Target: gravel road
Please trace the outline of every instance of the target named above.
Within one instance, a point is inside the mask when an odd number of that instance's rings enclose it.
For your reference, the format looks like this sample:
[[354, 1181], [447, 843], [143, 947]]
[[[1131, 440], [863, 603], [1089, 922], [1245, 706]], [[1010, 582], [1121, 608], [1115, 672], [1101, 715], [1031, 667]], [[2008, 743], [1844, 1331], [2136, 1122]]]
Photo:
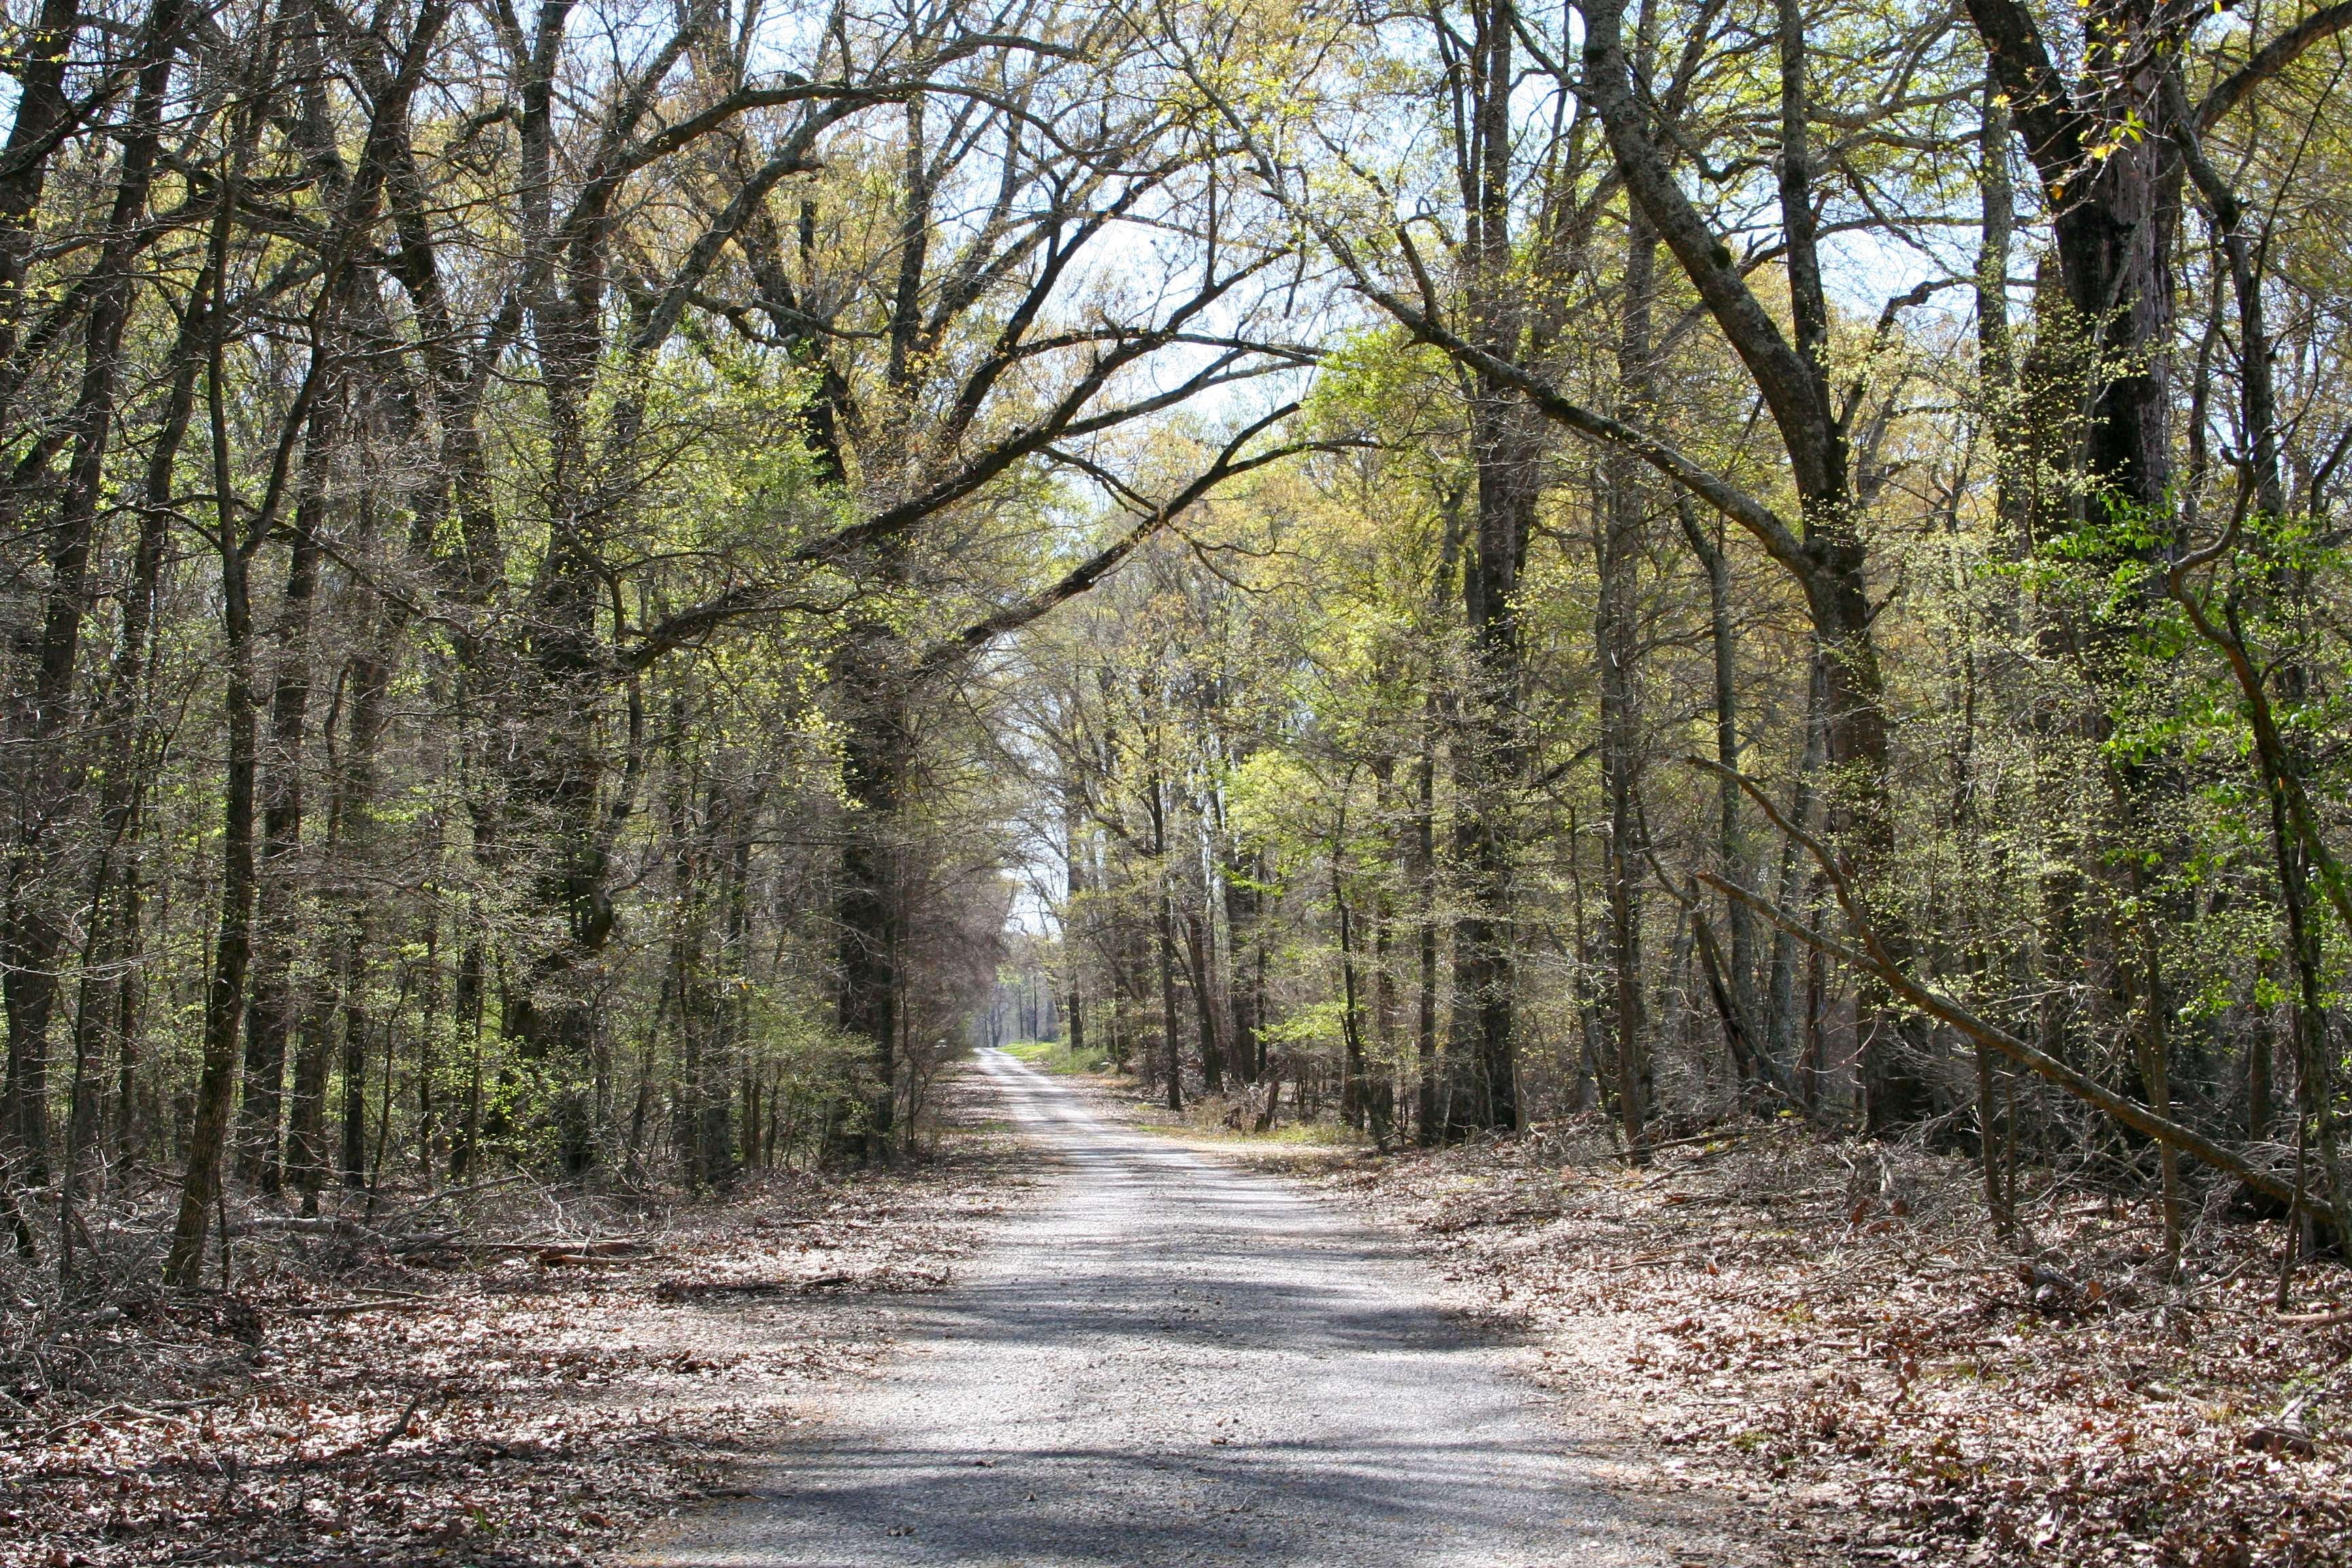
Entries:
[[1037, 1145], [1047, 1185], [953, 1288], [913, 1304], [901, 1352], [879, 1381], [852, 1391], [815, 1438], [783, 1448], [744, 1500], [686, 1521], [635, 1558], [646, 1568], [725, 1564], [1037, 1568], [1233, 1564], [1587, 1568], [1727, 1561], [1721, 1542], [1573, 1411], [1513, 1373], [1510, 1351], [1441, 1310], [1427, 1276], [1391, 1243], [1276, 1180], [1241, 1172], [1097, 1117], [1073, 1090], [995, 1051], [980, 1060], [1003, 1109]]

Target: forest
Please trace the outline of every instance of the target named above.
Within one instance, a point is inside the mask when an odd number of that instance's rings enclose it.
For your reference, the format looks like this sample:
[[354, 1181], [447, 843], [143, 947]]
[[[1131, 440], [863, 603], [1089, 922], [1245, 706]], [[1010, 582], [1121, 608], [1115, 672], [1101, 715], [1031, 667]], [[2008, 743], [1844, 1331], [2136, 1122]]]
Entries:
[[1435, 0], [1394, 9], [1310, 0], [11, 0], [4, 36], [14, 108], [0, 163], [0, 621], [5, 628], [0, 1217], [20, 1280], [226, 1284], [230, 1237], [524, 1176], [562, 1192], [727, 1194], [758, 1173], [889, 1168], [924, 1152], [941, 1079], [973, 1045], [1047, 1033], [1175, 1110], [1204, 1101], [1234, 1129], [1332, 1124], [1385, 1152], [1596, 1126], [1628, 1167], [1721, 1128], [1764, 1124], [1969, 1161], [1983, 1230], [2030, 1252], [2035, 1199], [2059, 1184], [2155, 1203], [2171, 1270], [2224, 1212], [2283, 1225], [2279, 1279], [2352, 1234], [2345, 1132], [2352, 960], [2351, 560], [2352, 5], [2291, 0]]

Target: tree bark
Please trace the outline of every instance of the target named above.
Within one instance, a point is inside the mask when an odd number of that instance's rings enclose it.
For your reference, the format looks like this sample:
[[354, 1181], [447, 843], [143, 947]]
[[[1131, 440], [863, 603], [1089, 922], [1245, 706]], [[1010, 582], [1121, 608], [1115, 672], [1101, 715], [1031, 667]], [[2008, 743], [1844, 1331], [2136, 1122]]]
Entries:
[[247, 1038], [237, 1165], [240, 1178], [269, 1194], [278, 1190], [282, 1177], [283, 1099], [289, 1035], [308, 1002], [292, 986], [294, 952], [303, 891], [300, 868], [305, 798], [305, 742], [312, 679], [311, 611], [320, 561], [320, 538], [327, 502], [325, 471], [339, 427], [331, 393], [313, 403], [303, 463], [303, 493], [294, 513], [286, 582], [270, 638], [275, 647], [275, 667], [260, 784], [262, 826], [252, 988], [246, 1013]]
[[[164, 1268], [166, 1282], [186, 1288], [199, 1283], [210, 1215], [218, 1200], [233, 1093], [256, 893], [254, 831], [257, 729], [247, 560], [238, 538], [228, 441], [223, 308], [215, 303], [211, 316], [207, 385], [212, 427], [216, 540], [220, 565], [226, 679], [224, 703], [226, 737], [220, 912], [205, 1013], [202, 1061], [175, 1226]], [[215, 223], [213, 258], [215, 279], [226, 274], [226, 210]]]
[[[1594, 626], [1595, 659], [1599, 672], [1601, 769], [1609, 825], [1604, 868], [1608, 911], [1603, 953], [1612, 979], [1612, 1016], [1619, 1120], [1629, 1160], [1644, 1163], [1649, 1082], [1643, 998], [1640, 832], [1637, 809], [1639, 740], [1635, 574], [1643, 545], [1644, 500], [1633, 458], [1612, 449], [1603, 462], [1606, 489], [1595, 537], [1599, 598]], [[1654, 403], [1651, 329], [1656, 244], [1638, 210], [1628, 218], [1618, 354], [1619, 387], [1631, 417], [1645, 419]]]
[[862, 1110], [864, 1157], [879, 1161], [888, 1153], [896, 1107], [898, 1004], [904, 921], [899, 819], [909, 742], [908, 706], [887, 673], [889, 651], [897, 643], [868, 631], [870, 646], [853, 647], [841, 662], [846, 717], [843, 779], [849, 811], [835, 907], [840, 933], [837, 949], [836, 1023], [845, 1032], [867, 1043], [869, 1080]]

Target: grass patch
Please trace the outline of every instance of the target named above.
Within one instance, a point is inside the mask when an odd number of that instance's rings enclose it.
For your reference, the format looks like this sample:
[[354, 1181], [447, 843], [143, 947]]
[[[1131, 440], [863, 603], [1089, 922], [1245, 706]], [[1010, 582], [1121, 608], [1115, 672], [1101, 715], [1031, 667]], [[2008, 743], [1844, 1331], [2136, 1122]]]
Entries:
[[1108, 1058], [1105, 1052], [1090, 1049], [1073, 1052], [1066, 1042], [1043, 1041], [1021, 1041], [1009, 1044], [1002, 1047], [1011, 1056], [1041, 1071], [1057, 1074], [1097, 1074], [1108, 1069]]

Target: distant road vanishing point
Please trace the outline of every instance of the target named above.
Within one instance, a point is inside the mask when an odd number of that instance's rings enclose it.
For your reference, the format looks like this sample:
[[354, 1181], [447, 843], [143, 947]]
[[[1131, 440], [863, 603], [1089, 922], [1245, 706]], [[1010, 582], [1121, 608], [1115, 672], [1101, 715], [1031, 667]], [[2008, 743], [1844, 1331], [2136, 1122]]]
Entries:
[[745, 1499], [683, 1521], [634, 1559], [645, 1568], [1114, 1568], [1242, 1564], [1386, 1568], [1602, 1568], [1720, 1561], [1712, 1533], [1672, 1522], [1674, 1510], [1604, 1484], [1609, 1441], [1511, 1373], [1507, 1352], [1438, 1307], [1423, 1271], [1367, 1227], [1287, 1187], [1099, 1119], [1071, 1089], [990, 1050], [980, 1063], [1004, 1111], [1040, 1149], [1048, 1191], [1006, 1226], [956, 1286], [914, 1304], [900, 1352], [813, 1438], [783, 1447]]

